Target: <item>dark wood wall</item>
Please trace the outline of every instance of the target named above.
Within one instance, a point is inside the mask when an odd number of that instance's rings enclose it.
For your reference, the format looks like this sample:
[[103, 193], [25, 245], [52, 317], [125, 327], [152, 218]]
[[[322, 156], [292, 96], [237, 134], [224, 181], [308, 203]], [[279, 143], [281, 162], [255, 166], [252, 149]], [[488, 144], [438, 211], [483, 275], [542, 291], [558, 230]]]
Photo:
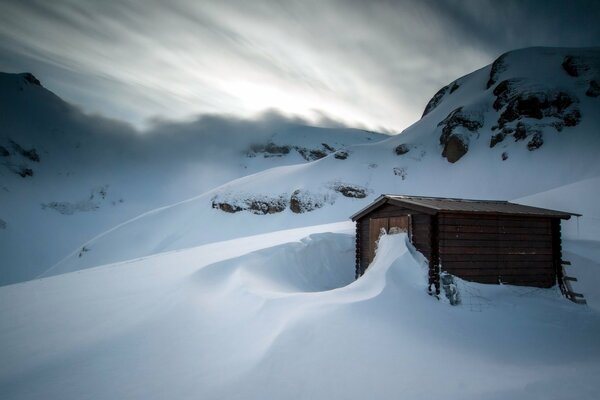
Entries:
[[501, 283], [542, 287], [552, 287], [556, 282], [556, 265], [553, 252], [552, 220], [550, 218], [492, 215], [455, 214], [441, 213], [438, 217], [439, 241], [439, 254], [441, 269], [466, 280], [484, 283]]
[[416, 248], [424, 254], [429, 260], [431, 248], [431, 216], [424, 214], [415, 214], [415, 211], [389, 204], [385, 204], [356, 221], [357, 244], [356, 259], [356, 277], [361, 276], [367, 268], [370, 262], [369, 257], [369, 249], [370, 245], [369, 240], [370, 235], [369, 226], [369, 219], [374, 218], [395, 217], [397, 216], [410, 215], [411, 221], [411, 239]]

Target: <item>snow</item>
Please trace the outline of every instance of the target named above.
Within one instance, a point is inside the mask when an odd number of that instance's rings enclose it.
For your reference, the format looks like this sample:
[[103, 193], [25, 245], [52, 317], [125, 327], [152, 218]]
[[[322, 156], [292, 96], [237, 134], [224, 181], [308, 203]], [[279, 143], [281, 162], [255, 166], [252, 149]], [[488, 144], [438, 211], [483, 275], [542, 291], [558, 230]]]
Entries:
[[531, 398], [595, 398], [600, 370], [600, 313], [565, 301], [555, 289], [538, 289], [476, 284], [458, 281], [463, 303], [456, 307], [426, 294], [426, 261], [409, 243], [405, 234], [382, 236], [375, 261], [360, 280], [353, 281], [353, 249], [352, 224], [344, 223], [247, 237], [3, 287], [0, 291], [0, 394], [9, 399], [42, 398], [78, 399], [83, 398], [179, 398], [276, 399], [385, 398], [403, 396], [410, 398], [436, 398], [459, 392], [462, 399]]
[[[525, 141], [509, 137], [490, 148], [500, 111], [494, 109], [494, 86], [486, 89], [491, 65], [457, 80], [427, 115], [401, 134], [390, 138], [360, 130], [311, 128], [280, 120], [246, 121], [205, 119], [191, 125], [161, 125], [146, 137], [117, 122], [83, 114], [38, 85], [25, 85], [19, 76], [0, 74], [0, 108], [8, 111], [0, 136], [0, 146], [16, 140], [25, 152], [35, 148], [40, 163], [13, 152], [0, 160], [0, 284], [23, 281], [0, 288], [0, 399], [204, 398], [209, 399], [453, 398], [468, 399], [597, 399], [600, 391], [600, 210], [599, 115], [597, 99], [585, 94], [594, 71], [573, 78], [560, 65], [568, 53], [596, 68], [598, 49], [533, 49], [507, 53], [495, 81], [519, 78], [525, 87], [540, 87], [572, 94], [583, 118], [576, 126], [555, 129], [556, 117], [522, 119], [541, 131], [544, 145], [530, 152]], [[573, 263], [566, 272], [580, 279], [572, 287], [586, 296], [588, 307], [568, 302], [558, 290], [472, 283], [455, 278], [460, 304], [427, 295], [427, 264], [403, 234], [382, 235], [374, 261], [360, 279], [354, 280], [354, 225], [347, 219], [382, 193], [501, 199], [584, 214], [563, 223], [563, 257]], [[469, 151], [452, 165], [441, 154], [442, 121], [458, 108], [481, 126], [475, 130], [456, 128], [468, 140]], [[23, 179], [9, 169], [21, 163], [35, 174]], [[260, 153], [269, 143], [290, 148], [289, 153]], [[242, 209], [232, 213], [213, 207], [219, 200]], [[365, 198], [345, 197], [346, 187], [364, 190]], [[308, 163], [303, 155], [320, 150], [328, 156]], [[272, 200], [282, 207], [256, 209], [253, 204]], [[291, 208], [294, 196], [308, 205], [299, 213]], [[329, 147], [348, 153], [345, 159], [337, 158]], [[410, 151], [399, 156], [395, 150], [400, 144]]]

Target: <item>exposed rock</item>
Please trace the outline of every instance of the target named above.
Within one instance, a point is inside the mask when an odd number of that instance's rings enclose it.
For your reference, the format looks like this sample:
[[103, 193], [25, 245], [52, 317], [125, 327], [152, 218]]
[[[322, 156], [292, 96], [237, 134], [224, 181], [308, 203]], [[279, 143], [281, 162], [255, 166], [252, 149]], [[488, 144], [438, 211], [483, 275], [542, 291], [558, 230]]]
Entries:
[[19, 144], [12, 140], [10, 140], [10, 142], [13, 148], [17, 153], [26, 158], [30, 160], [35, 162], [39, 162], [40, 160], [39, 156], [35, 148], [30, 149], [26, 150], [19, 145]]
[[493, 62], [490, 73], [490, 77], [485, 88], [488, 89], [496, 83], [499, 79], [499, 75], [507, 69], [507, 66], [505, 61], [506, 53], [499, 57]]
[[[540, 87], [540, 85], [528, 84], [522, 80], [516, 79], [502, 81], [494, 90], [494, 93], [497, 97], [493, 105], [494, 109], [497, 111], [504, 108], [498, 120], [498, 125], [501, 129], [508, 123], [525, 118], [541, 119], [547, 117], [552, 117], [562, 121], [565, 126], [574, 126], [579, 122], [580, 116], [579, 112], [576, 107], [578, 100], [574, 95], [556, 89]], [[555, 121], [552, 125], [557, 126]], [[558, 129], [562, 129], [561, 125]]]
[[32, 169], [31, 168], [23, 167], [19, 167], [16, 173], [22, 177], [24, 178], [30, 176], [28, 177], [32, 177], [34, 173]]
[[42, 86], [41, 83], [33, 74], [29, 73], [26, 73], [22, 74], [24, 80], [29, 83], [34, 85], [41, 86]]
[[324, 196], [316, 195], [306, 190], [297, 189], [293, 192], [291, 197], [289, 206], [291, 211], [295, 213], [303, 213], [312, 211], [319, 208], [323, 207], [325, 200]]
[[492, 148], [497, 144], [501, 142], [505, 139], [506, 135], [507, 134], [503, 131], [500, 132], [492, 136], [490, 142], [490, 148]]
[[10, 154], [8, 150], [4, 147], [0, 145], [0, 157], [5, 157], [10, 156]]
[[407, 175], [406, 168], [400, 167], [394, 167], [393, 170], [394, 175], [399, 176], [400, 176], [402, 180], [405, 180]]
[[467, 153], [468, 149], [468, 142], [463, 135], [458, 135], [454, 134], [449, 137], [445, 145], [442, 155], [444, 157], [451, 163], [454, 163]]
[[79, 258], [81, 258], [85, 253], [90, 251], [89, 247], [83, 246], [80, 251], [78, 255]]
[[483, 117], [480, 113], [463, 110], [463, 107], [459, 107], [451, 112], [445, 119], [438, 124], [438, 126], [443, 126], [442, 130], [442, 134], [440, 137], [440, 144], [445, 144], [451, 135], [455, 132], [456, 128], [464, 128], [469, 131], [474, 132], [483, 126]]
[[299, 147], [295, 147], [295, 148], [302, 157], [307, 161], [312, 161], [320, 159], [326, 157], [328, 153], [323, 150], [319, 149], [310, 149]]
[[507, 152], [503, 152], [501, 156], [502, 160], [504, 161], [508, 159], [508, 154]]
[[406, 144], [399, 144], [394, 150], [397, 155], [402, 155], [407, 153], [410, 151], [410, 147]]
[[262, 153], [265, 158], [274, 157], [280, 157], [289, 153], [291, 149], [290, 146], [282, 145], [284, 146], [278, 146], [271, 142], [266, 145], [255, 145], [251, 146], [251, 152], [247, 153], [249, 157], [254, 157], [258, 153]]
[[322, 143], [322, 145], [327, 151], [331, 152], [335, 152], [336, 150], [336, 149], [326, 143]]
[[232, 213], [243, 211], [248, 211], [254, 214], [260, 215], [271, 214], [281, 212], [287, 208], [288, 204], [288, 200], [284, 194], [277, 197], [273, 197], [261, 195], [250, 195], [237, 197], [235, 196], [225, 195], [223, 198], [217, 195], [211, 200], [212, 208], [219, 209], [225, 212]]
[[599, 82], [595, 80], [591, 80], [589, 84], [589, 86], [585, 94], [590, 97], [596, 97], [600, 96], [600, 84]]
[[580, 76], [584, 72], [590, 68], [584, 64], [580, 58], [575, 56], [566, 56], [563, 61], [562, 66], [567, 73], [572, 77], [576, 77]]
[[453, 163], [459, 160], [468, 150], [468, 145], [469, 141], [468, 134], [471, 132], [475, 132], [483, 126], [483, 117], [481, 113], [472, 111], [470, 112], [463, 109], [463, 107], [459, 107], [451, 112], [445, 119], [438, 124], [438, 126], [443, 126], [440, 138], [440, 142], [444, 147], [442, 154], [448, 161]]
[[0, 219], [0, 229], [6, 229], [7, 227], [7, 222], [2, 219]]
[[450, 91], [449, 93], [451, 94], [455, 91], [461, 86], [455, 81], [456, 82], [453, 82], [451, 86]]
[[337, 159], [344, 160], [348, 158], [349, 154], [347, 151], [345, 151], [341, 150], [334, 153], [334, 158]]
[[424, 111], [422, 115], [422, 118], [438, 106], [442, 99], [446, 94], [449, 90], [449, 86], [445, 86], [439, 90], [430, 100], [427, 104]]
[[538, 132], [533, 135], [532, 139], [528, 142], [527, 146], [529, 151], [532, 151], [537, 149], [542, 146], [544, 142], [543, 139], [542, 135], [543, 136], [541, 132]]
[[365, 198], [368, 193], [368, 189], [364, 187], [358, 185], [346, 183], [335, 183], [332, 187], [334, 191], [341, 193], [343, 196], [353, 198]]

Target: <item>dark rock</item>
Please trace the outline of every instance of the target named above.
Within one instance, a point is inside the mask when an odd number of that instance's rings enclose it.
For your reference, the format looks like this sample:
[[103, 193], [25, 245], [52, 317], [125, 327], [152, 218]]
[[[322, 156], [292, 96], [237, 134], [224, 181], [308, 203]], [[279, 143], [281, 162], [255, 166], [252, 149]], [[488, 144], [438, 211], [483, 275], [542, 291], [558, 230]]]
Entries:
[[479, 115], [470, 114], [464, 111], [463, 112], [463, 107], [459, 107], [451, 112], [445, 119], [438, 124], [438, 126], [443, 126], [442, 130], [442, 134], [440, 137], [440, 144], [445, 144], [450, 136], [454, 133], [455, 128], [462, 127], [473, 133], [483, 126], [483, 118]]
[[589, 84], [589, 86], [585, 94], [590, 97], [596, 97], [600, 96], [600, 83], [599, 83], [595, 80], [591, 80]]
[[446, 158], [450, 163], [454, 163], [464, 156], [468, 150], [468, 143], [462, 135], [456, 135], [452, 134], [454, 135], [449, 136], [443, 149], [442, 156]]
[[336, 149], [329, 145], [325, 143], [322, 143], [322, 145], [327, 151], [331, 152], [335, 152], [336, 150]]
[[307, 161], [312, 161], [320, 159], [326, 157], [328, 153], [320, 149], [310, 149], [299, 147], [295, 147], [296, 149], [303, 158]]
[[334, 185], [333, 189], [337, 192], [341, 193], [343, 196], [353, 198], [365, 198], [367, 195], [368, 189], [364, 187], [358, 185], [343, 183], [339, 183]]
[[577, 126], [581, 119], [581, 114], [579, 110], [575, 109], [574, 109], [563, 117], [564, 125], [568, 127]]
[[590, 69], [588, 66], [584, 64], [580, 58], [575, 56], [566, 56], [563, 61], [562, 66], [567, 73], [573, 77], [577, 77], [581, 75], [580, 74]]
[[30, 149], [26, 150], [19, 145], [19, 144], [12, 140], [10, 140], [10, 142], [13, 148], [17, 153], [26, 158], [30, 160], [35, 162], [39, 162], [40, 160], [39, 156], [35, 148]]
[[6, 148], [0, 145], [0, 155], [1, 157], [5, 157], [10, 156], [10, 154]]
[[422, 118], [438, 106], [444, 96], [445, 96], [449, 89], [449, 86], [445, 86], [439, 90], [430, 100], [427, 104], [424, 111], [422, 115]]
[[538, 132], [533, 135], [532, 139], [528, 142], [527, 146], [529, 151], [532, 151], [537, 149], [542, 146], [544, 142], [543, 140], [542, 133]]
[[312, 194], [308, 191], [298, 189], [293, 192], [290, 201], [289, 205], [292, 212], [297, 213], [303, 213], [312, 211], [319, 208], [323, 207], [324, 203], [323, 200]]
[[24, 167], [20, 167], [17, 172], [17, 174], [24, 178], [28, 176], [31, 177], [33, 176], [33, 170], [29, 168]]
[[503, 152], [501, 156], [502, 160], [504, 161], [508, 159], [508, 154], [507, 152]]
[[513, 98], [518, 94], [517, 89], [522, 84], [523, 80], [519, 79], [509, 79], [503, 81], [499, 83], [493, 91], [493, 94], [497, 97], [493, 104], [494, 109], [497, 111], [499, 110], [507, 104], [509, 100]]
[[251, 200], [247, 210], [255, 214], [261, 215], [277, 213], [284, 211], [287, 207], [287, 201], [281, 201], [281, 199], [259, 200]]
[[[504, 80], [497, 88], [502, 86], [506, 89], [499, 92], [498, 97], [494, 103], [494, 108], [498, 110], [505, 106], [504, 110], [501, 114], [498, 120], [498, 125], [502, 128], [508, 123], [525, 118], [541, 119], [545, 117], [552, 117], [564, 120], [567, 118], [572, 123], [577, 120], [578, 111], [574, 108], [579, 99], [564, 92], [550, 89], [542, 90], [529, 91], [512, 87], [510, 82]], [[508, 82], [506, 86], [503, 86], [504, 82]], [[570, 126], [574, 125], [568, 125], [565, 120], [565, 125]]]
[[528, 126], [520, 122], [519, 122], [516, 127], [513, 137], [515, 138], [515, 141], [523, 140], [524, 139], [528, 136], [529, 128]]
[[232, 213], [243, 211], [248, 211], [260, 215], [271, 214], [280, 212], [286, 209], [289, 201], [282, 196], [275, 198], [264, 196], [257, 196], [243, 199], [240, 201], [233, 202], [225, 200], [218, 200], [216, 196], [212, 200], [212, 208], [219, 209], [225, 212]]
[[41, 86], [42, 86], [41, 83], [33, 74], [29, 73], [24, 73], [23, 75], [23, 79], [27, 82], [34, 85]]
[[6, 221], [5, 221], [1, 219], [0, 220], [0, 229], [5, 229], [7, 228], [7, 224]]
[[406, 144], [400, 144], [394, 150], [397, 155], [402, 155], [407, 153], [410, 151], [410, 147]]
[[507, 69], [506, 62], [505, 63], [506, 54], [503, 54], [494, 61], [492, 65], [490, 73], [490, 77], [485, 88], [488, 89], [492, 86], [498, 81], [499, 75]]
[[334, 158], [337, 159], [343, 160], [347, 159], [349, 155], [347, 151], [336, 151], [338, 152], [334, 153]]
[[458, 85], [456, 81], [454, 82], [453, 82], [449, 93], [451, 94], [455, 91], [461, 86], [459, 85]]
[[506, 134], [502, 131], [492, 136], [490, 142], [490, 148], [492, 148], [497, 144], [501, 142], [505, 139]]
[[399, 176], [400, 176], [402, 180], [405, 180], [407, 175], [406, 169], [401, 167], [394, 167], [393, 170], [394, 175]]

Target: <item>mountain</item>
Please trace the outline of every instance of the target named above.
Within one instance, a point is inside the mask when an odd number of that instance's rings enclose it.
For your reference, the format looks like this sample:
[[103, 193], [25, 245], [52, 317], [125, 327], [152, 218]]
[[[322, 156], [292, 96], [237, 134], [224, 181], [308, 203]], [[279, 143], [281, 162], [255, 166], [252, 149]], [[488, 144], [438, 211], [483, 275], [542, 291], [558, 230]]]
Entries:
[[86, 114], [45, 89], [37, 78], [30, 74], [0, 74], [0, 285], [34, 279], [75, 249], [82, 251], [82, 244], [104, 231], [148, 211], [190, 198], [234, 179], [277, 166], [303, 164], [350, 145], [380, 141], [388, 136], [354, 129], [309, 127], [303, 121], [269, 113], [252, 121], [223, 116], [205, 116], [194, 121], [183, 123], [160, 122], [147, 131], [141, 132], [124, 123]]
[[[1, 216], [8, 221], [0, 232], [0, 256], [23, 260], [27, 250], [60, 253], [75, 241], [74, 252], [45, 272], [48, 277], [0, 287], [0, 394], [7, 399], [141, 398], [146, 399], [349, 399], [426, 398], [495, 399], [597, 399], [600, 368], [600, 241], [600, 222], [599, 99], [595, 94], [599, 49], [562, 49], [533, 48], [506, 53], [491, 65], [452, 82], [433, 97], [420, 120], [398, 136], [388, 137], [358, 131], [314, 129], [274, 117], [256, 121], [202, 119], [191, 125], [163, 126], [144, 137], [125, 125], [83, 114], [43, 89], [28, 75], [4, 76], [16, 89], [1, 106], [21, 114], [2, 113], [3, 147]], [[557, 289], [480, 284], [453, 278], [459, 304], [427, 294], [427, 262], [403, 233], [381, 236], [374, 260], [362, 277], [354, 281], [354, 225], [347, 218], [382, 192], [508, 199], [585, 214], [563, 224], [563, 255], [572, 262], [569, 273], [581, 279], [573, 287], [585, 294], [588, 306], [571, 303]], [[14, 239], [15, 226], [23, 228], [24, 253], [11, 249]], [[165, 204], [114, 226], [114, 221], [151, 207], [159, 200]], [[217, 140], [238, 146], [218, 153]], [[107, 183], [83, 197], [80, 191]], [[86, 239], [108, 225], [112, 227], [90, 240]], [[66, 128], [53, 132], [51, 120]], [[21, 176], [19, 166], [32, 171]], [[196, 191], [202, 194], [178, 201]]]
[[[600, 74], [600, 49], [531, 48], [506, 53], [486, 67], [460, 78], [441, 89], [427, 105], [422, 118], [400, 134], [381, 141], [353, 145], [310, 163], [282, 166], [234, 180], [186, 201], [154, 210], [109, 230], [86, 243], [48, 271], [46, 275], [67, 272], [132, 258], [288, 228], [343, 221], [382, 193], [394, 193], [451, 197], [513, 200], [580, 182], [591, 186], [589, 192], [598, 193], [594, 178], [600, 177], [600, 163], [597, 156], [600, 150], [600, 98], [595, 90]], [[560, 204], [565, 211], [577, 212], [585, 204], [586, 211], [590, 210], [585, 199], [572, 198]], [[600, 217], [600, 210], [597, 205], [581, 219], [586, 223]], [[565, 231], [591, 238], [591, 231], [578, 232], [568, 227], [579, 221], [571, 221]], [[533, 205], [546, 206], [543, 197], [537, 197]]]

